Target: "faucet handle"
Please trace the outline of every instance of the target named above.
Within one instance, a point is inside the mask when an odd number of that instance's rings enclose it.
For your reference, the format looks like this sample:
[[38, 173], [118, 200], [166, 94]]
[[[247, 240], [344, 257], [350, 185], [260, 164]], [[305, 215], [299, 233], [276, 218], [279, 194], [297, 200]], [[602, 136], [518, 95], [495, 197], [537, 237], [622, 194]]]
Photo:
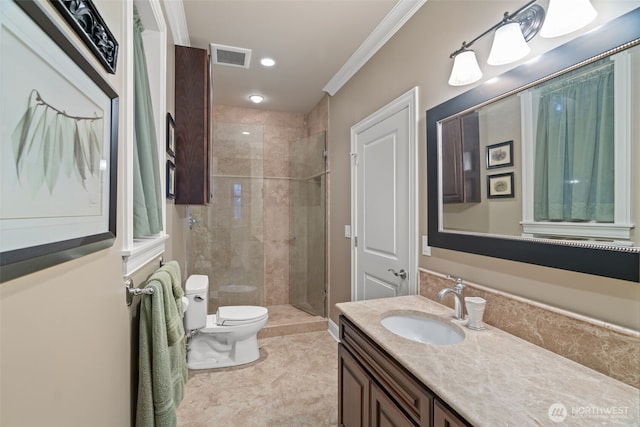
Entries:
[[447, 275], [447, 279], [453, 281], [455, 281], [455, 286], [454, 288], [457, 293], [461, 293], [463, 288], [466, 287], [464, 286], [462, 278], [456, 277], [449, 275]]

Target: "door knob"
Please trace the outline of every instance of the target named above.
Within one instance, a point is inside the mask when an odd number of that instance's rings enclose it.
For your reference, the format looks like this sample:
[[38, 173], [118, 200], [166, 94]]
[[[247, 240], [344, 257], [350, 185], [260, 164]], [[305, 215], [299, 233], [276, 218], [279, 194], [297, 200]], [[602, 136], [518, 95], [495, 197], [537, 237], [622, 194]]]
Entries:
[[387, 270], [391, 272], [397, 277], [399, 277], [403, 280], [407, 278], [407, 272], [403, 269], [402, 269], [398, 272], [396, 272], [393, 268], [392, 270], [391, 268]]

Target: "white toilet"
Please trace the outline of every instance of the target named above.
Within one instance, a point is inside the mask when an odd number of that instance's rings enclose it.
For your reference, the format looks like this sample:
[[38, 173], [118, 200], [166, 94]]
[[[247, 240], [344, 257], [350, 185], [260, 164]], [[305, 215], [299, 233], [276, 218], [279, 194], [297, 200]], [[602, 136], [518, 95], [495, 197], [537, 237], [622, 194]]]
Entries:
[[248, 363], [259, 359], [259, 351], [257, 339], [257, 333], [265, 325], [268, 318], [268, 311], [266, 307], [252, 306], [229, 306], [219, 307], [215, 315], [207, 315], [209, 281], [207, 275], [192, 275], [187, 280], [185, 287], [185, 294], [189, 302], [185, 313], [184, 322], [185, 330], [190, 338], [187, 356], [187, 364], [189, 369], [207, 369], [234, 366]]

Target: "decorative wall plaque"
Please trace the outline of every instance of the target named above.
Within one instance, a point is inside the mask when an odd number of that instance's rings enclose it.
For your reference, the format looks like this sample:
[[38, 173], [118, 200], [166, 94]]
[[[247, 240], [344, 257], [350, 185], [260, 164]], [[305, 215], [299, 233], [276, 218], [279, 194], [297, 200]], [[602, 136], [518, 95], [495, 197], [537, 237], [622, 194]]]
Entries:
[[103, 65], [109, 73], [115, 74], [118, 50], [118, 43], [110, 31], [91, 0], [51, 0], [51, 2]]

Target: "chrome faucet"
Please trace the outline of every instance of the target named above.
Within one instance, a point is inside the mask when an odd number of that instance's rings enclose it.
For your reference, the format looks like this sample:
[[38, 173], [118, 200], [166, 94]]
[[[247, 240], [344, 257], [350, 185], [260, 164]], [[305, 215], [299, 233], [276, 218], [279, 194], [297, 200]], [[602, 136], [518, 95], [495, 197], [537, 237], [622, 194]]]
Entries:
[[455, 286], [452, 288], [446, 288], [439, 291], [436, 298], [440, 301], [444, 298], [445, 295], [450, 294], [454, 295], [455, 319], [462, 320], [464, 317], [464, 311], [463, 306], [461, 302], [461, 296], [464, 285], [461, 278], [459, 278], [448, 275], [447, 279], [455, 281]]

